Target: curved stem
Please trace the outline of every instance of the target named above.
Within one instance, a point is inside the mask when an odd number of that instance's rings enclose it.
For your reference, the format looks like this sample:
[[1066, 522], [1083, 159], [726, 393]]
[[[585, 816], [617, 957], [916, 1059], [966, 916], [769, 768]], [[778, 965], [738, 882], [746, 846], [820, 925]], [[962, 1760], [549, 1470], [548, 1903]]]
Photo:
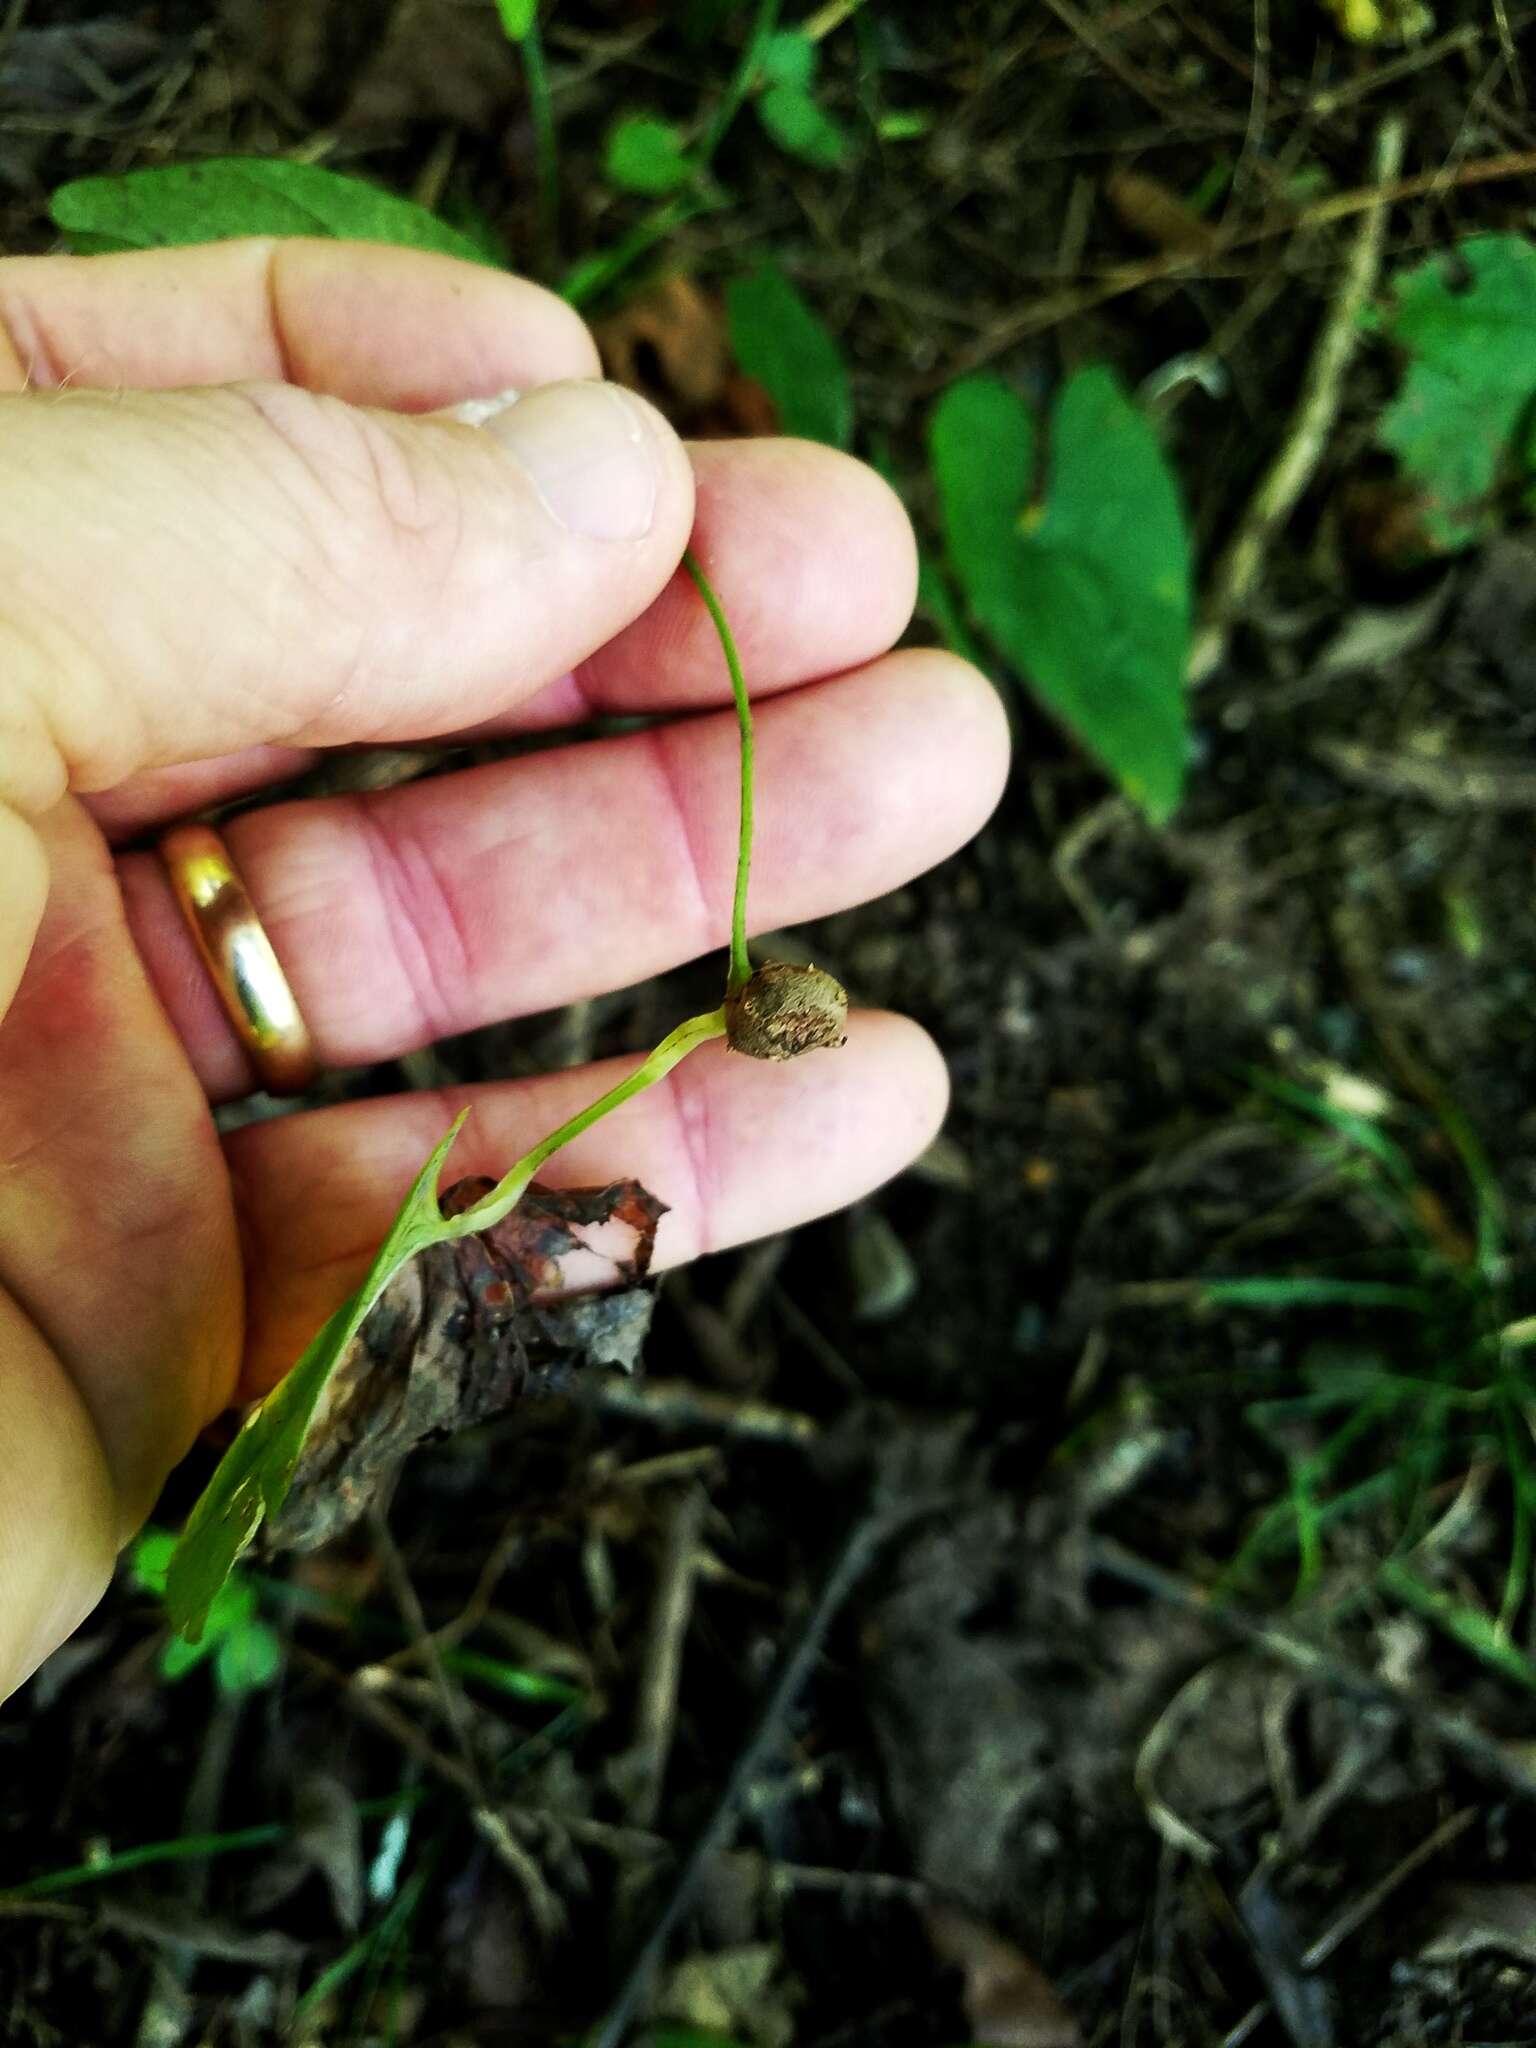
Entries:
[[519, 44], [535, 141], [540, 198], [541, 227], [547, 275], [558, 245], [559, 209], [559, 167], [558, 144], [548, 75], [536, 9], [527, 31]]
[[444, 1235], [461, 1236], [487, 1229], [504, 1218], [515, 1206], [541, 1166], [556, 1152], [620, 1105], [659, 1081], [699, 1045], [726, 1034], [724, 1008], [688, 1019], [662, 1040], [638, 1068], [539, 1142], [517, 1162], [491, 1192], [471, 1208], [454, 1217]]
[[759, 0], [759, 5], [741, 56], [720, 103], [697, 152], [697, 162], [700, 168], [707, 167], [749, 94], [760, 63], [763, 46], [776, 26], [781, 0]]
[[754, 823], [754, 734], [750, 699], [735, 641], [720, 601], [690, 548], [682, 559], [708, 610], [722, 646], [730, 678], [740, 734], [740, 815], [737, 868], [732, 914], [728, 991], [733, 994], [749, 980], [753, 971], [746, 940], [746, 910], [751, 864]]

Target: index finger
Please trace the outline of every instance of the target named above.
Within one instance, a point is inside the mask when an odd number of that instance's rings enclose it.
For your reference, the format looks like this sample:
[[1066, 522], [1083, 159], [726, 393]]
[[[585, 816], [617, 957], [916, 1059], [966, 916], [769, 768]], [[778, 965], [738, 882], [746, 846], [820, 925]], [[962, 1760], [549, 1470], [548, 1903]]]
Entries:
[[257, 238], [170, 249], [107, 255], [15, 257], [0, 262], [0, 390], [78, 386], [165, 389], [274, 378], [359, 404], [399, 411], [426, 411], [503, 390], [601, 374], [598, 353], [583, 321], [557, 296], [523, 279], [434, 252], [306, 238]]

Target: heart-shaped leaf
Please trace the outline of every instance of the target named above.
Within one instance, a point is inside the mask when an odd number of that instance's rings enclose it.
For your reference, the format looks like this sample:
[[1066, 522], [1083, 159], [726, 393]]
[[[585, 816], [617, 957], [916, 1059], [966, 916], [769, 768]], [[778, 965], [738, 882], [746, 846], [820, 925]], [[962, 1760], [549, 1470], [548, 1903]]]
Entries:
[[931, 423], [930, 440], [951, 563], [978, 624], [1155, 822], [1166, 821], [1180, 798], [1188, 746], [1184, 685], [1191, 621], [1191, 549], [1175, 481], [1152, 430], [1106, 367], [1080, 370], [1063, 388], [1052, 421], [1044, 498], [1036, 500], [1036, 438], [1030, 409], [1007, 386], [992, 378], [963, 379], [944, 394]]
[[744, 371], [763, 385], [773, 399], [783, 432], [846, 447], [851, 436], [853, 416], [849, 371], [834, 335], [778, 266], [766, 262], [748, 275], [731, 281], [725, 293], [733, 353]]
[[760, 74], [765, 82], [772, 85], [787, 85], [808, 89], [814, 81], [819, 63], [819, 46], [810, 36], [799, 30], [781, 30], [770, 35], [763, 42], [758, 59]]
[[622, 189], [659, 197], [677, 191], [694, 177], [694, 167], [685, 154], [680, 131], [674, 125], [652, 116], [630, 116], [619, 121], [610, 134], [605, 153], [605, 172], [611, 181]]
[[484, 250], [425, 208], [370, 183], [315, 166], [278, 159], [225, 158], [76, 180], [55, 190], [51, 202], [52, 217], [79, 253], [94, 253], [183, 245], [244, 236], [314, 236], [382, 242], [437, 251], [485, 263]]
[[841, 127], [803, 86], [788, 83], [771, 85], [756, 102], [760, 121], [773, 140], [789, 154], [820, 169], [836, 169], [844, 163], [848, 150], [848, 138]]
[[1532, 337], [1536, 330], [1536, 249], [1518, 235], [1488, 235], [1461, 243], [1452, 261], [1438, 254], [1393, 280], [1394, 309], [1383, 322], [1384, 331], [1410, 355], [1410, 365], [1398, 395], [1381, 416], [1377, 437], [1427, 495], [1425, 518], [1432, 538], [1444, 548], [1465, 547], [1490, 524], [1489, 500], [1520, 423], [1536, 392]]

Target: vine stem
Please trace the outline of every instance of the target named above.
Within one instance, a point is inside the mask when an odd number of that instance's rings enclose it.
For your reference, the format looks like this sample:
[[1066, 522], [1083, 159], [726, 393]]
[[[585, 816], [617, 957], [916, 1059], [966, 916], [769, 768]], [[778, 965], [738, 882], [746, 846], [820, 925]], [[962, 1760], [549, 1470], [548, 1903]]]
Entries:
[[548, 74], [536, 9], [528, 28], [519, 45], [535, 141], [540, 194], [540, 205], [546, 261], [552, 263], [558, 242], [559, 184], [558, 144]]
[[748, 98], [759, 69], [764, 46], [776, 27], [782, 0], [760, 0], [743, 50], [716, 111], [694, 153], [691, 188], [651, 212], [614, 248], [579, 262], [567, 275], [558, 289], [571, 305], [581, 306], [608, 288], [655, 245], [688, 219], [721, 203], [707, 193], [708, 175], [713, 157]]
[[707, 167], [750, 92], [760, 61], [763, 47], [776, 26], [782, 0], [759, 0], [758, 10], [741, 57], [699, 148], [698, 161], [700, 168]]
[[[662, 1079], [698, 1046], [727, 1034], [725, 1006], [689, 1019], [670, 1032], [632, 1073], [543, 1139], [523, 1156], [487, 1196], [452, 1220], [452, 1235], [461, 1236], [486, 1229], [503, 1219], [519, 1201], [541, 1166], [554, 1154], [616, 1108]], [[740, 810], [737, 864], [731, 924], [727, 998], [739, 992], [753, 973], [746, 937], [746, 915], [754, 826], [755, 739], [750, 698], [737, 646], [721, 602], [691, 548], [682, 560], [708, 611], [721, 645], [730, 678], [740, 737]]]
[[619, 1106], [658, 1082], [700, 1045], [726, 1034], [724, 1007], [686, 1020], [663, 1039], [634, 1071], [535, 1145], [480, 1202], [453, 1218], [445, 1235], [463, 1236], [490, 1228], [510, 1213], [542, 1165], [557, 1152]]
[[684, 553], [683, 562], [709, 612], [724, 653], [736, 709], [740, 739], [740, 809], [737, 868], [732, 913], [728, 994], [734, 994], [750, 979], [753, 971], [747, 947], [746, 916], [754, 827], [755, 742], [751, 704], [739, 654], [721, 603], [691, 548]]

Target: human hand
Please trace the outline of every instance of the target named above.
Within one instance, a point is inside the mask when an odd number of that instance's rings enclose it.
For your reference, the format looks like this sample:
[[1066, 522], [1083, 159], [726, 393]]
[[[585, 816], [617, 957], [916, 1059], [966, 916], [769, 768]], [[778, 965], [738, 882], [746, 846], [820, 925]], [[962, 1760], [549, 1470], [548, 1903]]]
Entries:
[[[820, 915], [892, 888], [961, 845], [991, 810], [1005, 769], [1005, 727], [991, 687], [946, 654], [887, 652], [912, 607], [915, 557], [904, 513], [874, 474], [832, 451], [786, 441], [684, 446], [639, 400], [589, 383], [536, 392], [482, 427], [402, 416], [599, 373], [587, 331], [550, 295], [493, 271], [399, 250], [296, 241], [0, 264], [0, 1265], [0, 1699], [88, 1613], [171, 1466], [221, 1407], [269, 1387], [360, 1277], [411, 1179], [460, 1106], [474, 1102], [454, 1172], [492, 1174], [608, 1084], [622, 1064], [436, 1095], [347, 1103], [216, 1135], [209, 1108], [254, 1083], [153, 853], [114, 848], [203, 804], [292, 775], [321, 747], [548, 728], [601, 712], [699, 712], [696, 718], [363, 796], [271, 804], [235, 818], [225, 834], [326, 1064], [383, 1060], [469, 1027], [623, 986], [724, 942], [735, 852], [735, 730], [717, 640], [678, 563], [690, 533], [732, 620], [760, 707], [753, 915], [765, 928]], [[669, 1204], [656, 1253], [668, 1265], [844, 1205], [900, 1168], [935, 1131], [946, 1097], [941, 1057], [912, 1023], [864, 1013], [840, 1055], [767, 1069], [711, 1046], [561, 1154], [547, 1177], [569, 1184], [635, 1175]]]

